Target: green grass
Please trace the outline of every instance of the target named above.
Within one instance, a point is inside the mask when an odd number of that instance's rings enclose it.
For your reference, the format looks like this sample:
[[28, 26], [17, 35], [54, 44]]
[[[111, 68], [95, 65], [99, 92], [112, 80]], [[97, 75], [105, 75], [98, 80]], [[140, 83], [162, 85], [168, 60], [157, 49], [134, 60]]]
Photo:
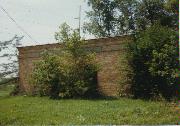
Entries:
[[8, 85], [4, 84], [2, 85], [0, 85], [0, 99], [2, 97], [9, 96], [10, 92], [13, 90], [14, 86], [13, 84], [6, 84]]
[[171, 103], [161, 102], [157, 102], [138, 100], [129, 99], [123, 98], [116, 100], [76, 100], [71, 99], [67, 100], [51, 100], [46, 97], [38, 97], [18, 96], [12, 97], [14, 96], [8, 96], [7, 93], [10, 90], [2, 91], [2, 87], [0, 89], [0, 125], [42, 125], [65, 124], [108, 124], [177, 124], [179, 121], [180, 112], [179, 112], [177, 107], [172, 107]]

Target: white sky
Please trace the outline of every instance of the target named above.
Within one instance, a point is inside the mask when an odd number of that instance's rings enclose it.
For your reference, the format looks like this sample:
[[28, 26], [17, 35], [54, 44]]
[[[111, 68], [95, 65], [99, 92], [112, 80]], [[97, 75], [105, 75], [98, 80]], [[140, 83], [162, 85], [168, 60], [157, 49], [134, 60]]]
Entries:
[[[88, 8], [87, 3], [83, 0], [0, 0], [0, 6], [1, 6], [15, 19], [17, 23], [21, 26], [37, 41], [41, 44], [56, 42], [54, 38], [54, 33], [59, 30], [58, 29], [59, 25], [63, 23], [63, 22], [67, 22], [70, 26], [74, 28], [78, 28], [78, 20], [73, 18], [77, 18], [79, 15], [79, 8], [80, 4], [82, 7], [82, 11], [81, 13], [82, 17], [81, 24], [85, 21], [85, 11], [89, 9]], [[22, 32], [15, 24], [16, 23], [12, 22], [2, 10], [0, 10], [0, 41], [7, 40], [11, 38], [16, 34], [19, 36], [23, 35], [25, 36], [22, 41], [22, 45], [24, 46], [37, 44], [27, 37], [27, 35]], [[83, 36], [86, 38], [89, 36]]]

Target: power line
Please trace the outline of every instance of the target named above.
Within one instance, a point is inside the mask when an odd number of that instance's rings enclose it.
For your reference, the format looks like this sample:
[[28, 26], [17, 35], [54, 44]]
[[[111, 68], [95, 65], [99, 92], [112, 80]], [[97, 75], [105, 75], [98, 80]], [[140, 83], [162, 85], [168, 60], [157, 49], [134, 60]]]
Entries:
[[30, 39], [36, 43], [38, 43], [30, 34], [29, 35], [27, 31], [26, 33], [26, 30], [17, 23], [14, 18], [12, 18], [8, 12], [0, 5], [1, 10], [8, 16], [6, 17], [10, 17], [8, 18], [15, 23], [17, 27], [27, 35]]

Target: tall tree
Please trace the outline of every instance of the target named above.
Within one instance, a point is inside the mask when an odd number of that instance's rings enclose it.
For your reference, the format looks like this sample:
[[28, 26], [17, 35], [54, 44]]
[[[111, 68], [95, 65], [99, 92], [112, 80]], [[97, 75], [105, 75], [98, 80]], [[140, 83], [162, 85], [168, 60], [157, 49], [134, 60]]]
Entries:
[[116, 13], [115, 11], [116, 19], [116, 27], [117, 25], [116, 31], [118, 35], [127, 34], [131, 33], [133, 33], [131, 32], [135, 30], [135, 20], [136, 16], [135, 13], [137, 10], [138, 3], [137, 0], [114, 0], [116, 4]]
[[85, 23], [84, 28], [87, 31], [91, 34], [95, 35], [95, 37], [101, 37], [118, 35], [131, 34], [137, 31], [144, 30], [149, 27], [153, 25], [154, 23], [159, 22], [161, 25], [171, 27], [177, 27], [178, 22], [177, 17], [178, 17], [176, 13], [178, 12], [177, 9], [178, 8], [175, 3], [177, 3], [177, 0], [89, 0], [88, 5], [92, 8], [91, 11], [87, 12], [87, 17], [91, 20], [88, 20], [90, 21]]
[[166, 5], [165, 3], [165, 7], [168, 13], [169, 13], [169, 17], [171, 21], [170, 24], [171, 27], [177, 31], [178, 31], [179, 23], [179, 0], [167, 0]]
[[0, 80], [1, 80], [8, 77], [17, 77], [18, 71], [18, 57], [17, 59], [18, 52], [16, 48], [16, 47], [20, 45], [20, 41], [23, 39], [23, 35], [22, 37], [18, 37], [16, 34], [13, 38], [7, 41], [0, 41], [0, 56], [1, 60], [0, 65]]
[[102, 37], [114, 35], [116, 33], [115, 30], [115, 17], [114, 13], [115, 9], [115, 2], [110, 0], [89, 0], [88, 3], [88, 4], [92, 9], [91, 11], [87, 12], [87, 17], [89, 18], [90, 22], [86, 22], [84, 25], [84, 30], [89, 32], [97, 37]]
[[178, 20], [174, 19], [174, 12], [168, 10], [166, 6], [169, 5], [169, 4], [171, 0], [142, 0], [138, 5], [137, 10], [135, 14], [136, 14], [136, 19], [137, 29], [145, 30], [146, 28], [151, 26], [155, 23], [157, 22], [161, 25], [163, 26], [174, 27], [174, 23], [177, 24]]

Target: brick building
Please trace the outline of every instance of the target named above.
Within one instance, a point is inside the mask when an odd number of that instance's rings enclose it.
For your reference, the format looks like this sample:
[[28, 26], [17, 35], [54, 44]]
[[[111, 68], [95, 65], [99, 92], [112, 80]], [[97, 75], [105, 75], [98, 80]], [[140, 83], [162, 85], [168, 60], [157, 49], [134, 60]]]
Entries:
[[[122, 56], [125, 51], [124, 44], [129, 40], [129, 36], [117, 36], [119, 37], [115, 37], [103, 38], [87, 40], [87, 46], [88, 48], [93, 50], [97, 53], [96, 57], [101, 66], [101, 70], [98, 73], [98, 83], [99, 91], [104, 94], [108, 96], [116, 96], [119, 94], [120, 86], [119, 82], [123, 79], [121, 75], [121, 73], [124, 71], [120, 71], [118, 66], [122, 64], [119, 64], [119, 57]], [[44, 45], [29, 46], [23, 47], [18, 47], [19, 55], [19, 81], [20, 89], [23, 91], [27, 92], [31, 92], [32, 90], [31, 84], [29, 84], [29, 76], [33, 69], [33, 62], [41, 59], [41, 55], [40, 55], [45, 49], [48, 50], [52, 50], [56, 48], [61, 48], [61, 44], [46, 44]]]

